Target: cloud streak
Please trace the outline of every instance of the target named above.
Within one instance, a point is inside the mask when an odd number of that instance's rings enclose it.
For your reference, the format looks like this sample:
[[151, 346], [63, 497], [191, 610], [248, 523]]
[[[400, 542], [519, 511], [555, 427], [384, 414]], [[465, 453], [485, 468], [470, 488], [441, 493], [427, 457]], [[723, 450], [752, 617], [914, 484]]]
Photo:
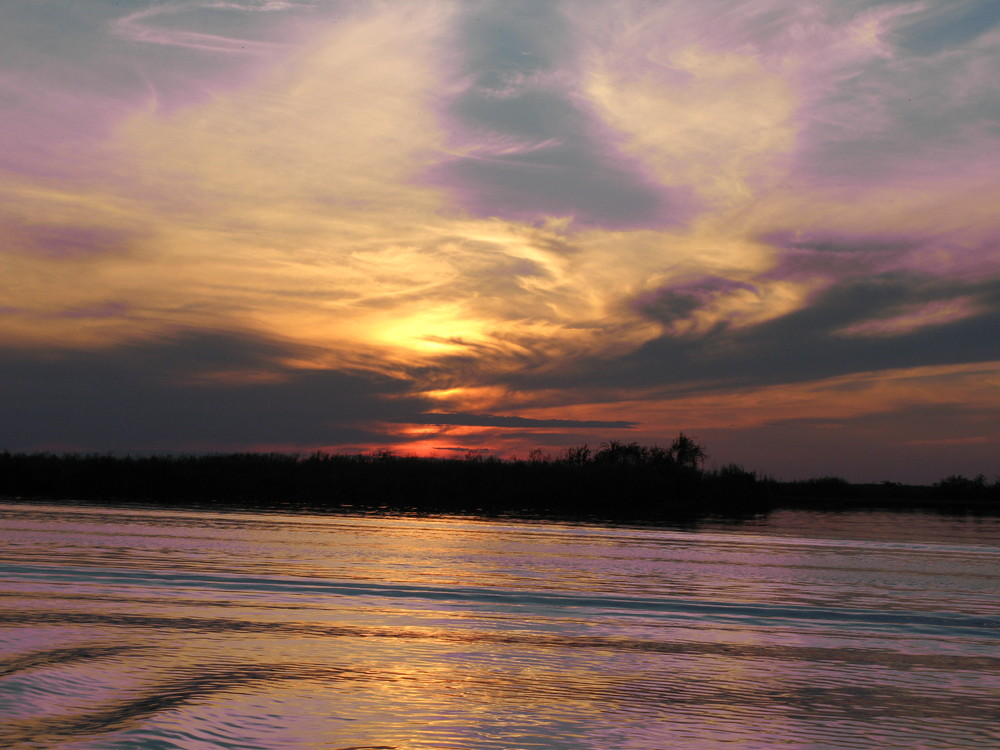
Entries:
[[493, 427], [543, 428], [614, 429], [630, 429], [636, 426], [635, 422], [602, 420], [538, 419], [514, 416], [507, 416], [484, 414], [470, 414], [430, 412], [416, 416], [397, 420], [411, 424], [480, 426]]

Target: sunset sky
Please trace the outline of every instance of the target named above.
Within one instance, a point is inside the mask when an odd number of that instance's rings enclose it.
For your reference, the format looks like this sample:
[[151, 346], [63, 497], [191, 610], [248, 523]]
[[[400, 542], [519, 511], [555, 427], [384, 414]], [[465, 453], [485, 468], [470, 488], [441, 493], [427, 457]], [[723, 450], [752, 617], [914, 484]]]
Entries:
[[439, 1], [220, 0], [216, 1], [3, 0], [0, 17], [0, 450], [152, 452], [260, 450], [356, 452], [387, 448], [410, 454], [453, 456], [476, 450], [503, 457], [612, 439], [667, 444], [682, 430], [705, 444], [711, 464], [736, 463], [786, 479], [836, 474], [857, 481], [936, 481], [949, 474], [1000, 474], [1000, 3], [989, 0], [907, 2], [859, 0]]

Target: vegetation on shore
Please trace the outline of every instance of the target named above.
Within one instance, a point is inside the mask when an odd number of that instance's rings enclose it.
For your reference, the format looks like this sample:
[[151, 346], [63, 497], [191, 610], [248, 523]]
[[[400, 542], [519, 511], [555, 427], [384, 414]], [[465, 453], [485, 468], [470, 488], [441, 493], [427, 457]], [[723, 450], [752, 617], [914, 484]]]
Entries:
[[534, 450], [526, 460], [493, 458], [471, 453], [460, 459], [418, 458], [383, 452], [366, 455], [254, 453], [207, 455], [119, 456], [94, 454], [0, 453], [0, 496], [11, 498], [57, 498], [221, 507], [291, 509], [317, 511], [362, 508], [396, 511], [501, 513], [600, 518], [673, 518], [709, 515], [751, 516], [784, 506], [855, 507], [859, 504], [1000, 510], [1000, 481], [990, 484], [983, 478], [950, 477], [928, 488], [898, 484], [858, 485], [834, 478], [781, 483], [735, 465], [705, 470], [705, 450], [683, 433], [667, 448], [611, 441], [594, 450], [585, 445], [568, 449], [555, 458]]

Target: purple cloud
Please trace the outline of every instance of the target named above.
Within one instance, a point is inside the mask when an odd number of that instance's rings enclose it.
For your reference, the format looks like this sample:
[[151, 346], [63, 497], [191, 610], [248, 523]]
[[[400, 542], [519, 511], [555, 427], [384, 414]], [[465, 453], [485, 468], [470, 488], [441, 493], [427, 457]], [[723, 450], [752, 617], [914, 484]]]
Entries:
[[102, 255], [126, 253], [136, 237], [128, 230], [65, 225], [34, 225], [14, 224], [9, 230], [9, 248], [17, 251], [54, 259], [81, 259]]

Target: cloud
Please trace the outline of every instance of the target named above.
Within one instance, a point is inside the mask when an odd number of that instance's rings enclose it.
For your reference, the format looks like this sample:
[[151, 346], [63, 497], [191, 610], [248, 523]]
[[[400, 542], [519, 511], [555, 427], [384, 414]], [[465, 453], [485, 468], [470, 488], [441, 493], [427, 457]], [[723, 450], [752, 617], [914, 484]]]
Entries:
[[894, 30], [897, 44], [904, 49], [922, 55], [935, 54], [943, 51], [960, 49], [981, 38], [993, 34], [1000, 23], [1000, 9], [993, 5], [972, 0], [960, 0], [945, 5], [925, 4], [918, 6], [920, 12], [906, 19]]
[[[968, 35], [962, 44], [948, 44], [949, 30], [945, 16], [967, 16], [966, 23], [979, 23], [986, 19], [979, 3], [958, 3], [948, 8], [928, 3], [897, 3], [860, 10], [847, 24], [836, 25], [832, 14], [810, 34], [811, 49], [798, 52], [804, 101], [796, 118], [800, 132], [793, 173], [795, 181], [815, 185], [860, 187], [869, 191], [883, 185], [899, 186], [902, 181], [922, 183], [929, 189], [957, 171], [979, 170], [983, 158], [995, 168], [996, 131], [987, 124], [996, 117], [996, 12], [992, 12], [994, 24]], [[914, 44], [922, 29], [934, 27], [937, 46]]]
[[692, 282], [655, 290], [636, 303], [642, 314], [663, 324], [665, 332], [672, 337], [685, 336], [699, 337], [724, 328], [737, 328], [756, 325], [794, 311], [802, 306], [802, 291], [793, 284], [777, 281], [759, 281], [753, 283], [711, 276]]
[[582, 429], [603, 428], [629, 429], [636, 426], [635, 422], [623, 421], [549, 419], [542, 419], [484, 414], [470, 414], [429, 412], [423, 414], [401, 418], [397, 421], [412, 424], [439, 425], [454, 425], [527, 428], [578, 428]]
[[[1000, 402], [996, 401], [997, 364], [1000, 359], [1000, 302], [996, 281], [973, 284], [893, 275], [854, 281], [826, 290], [803, 309], [757, 325], [738, 328], [722, 325], [703, 335], [666, 334], [630, 353], [609, 359], [583, 359], [549, 371], [519, 371], [493, 381], [500, 387], [479, 406], [534, 419], [556, 414], [569, 419], [614, 420], [624, 415], [637, 424], [630, 439], [662, 442], [664, 433], [712, 431], [713, 441], [728, 430], [746, 431], [791, 419], [851, 417], [946, 403], [959, 407], [976, 403], [983, 414], [1000, 413]], [[940, 309], [958, 299], [974, 300], [975, 315], [911, 319], [913, 311]], [[461, 410], [466, 396], [462, 392], [437, 399], [441, 410]], [[895, 329], [872, 336], [870, 326], [883, 324], [891, 320]], [[842, 335], [854, 325], [867, 335]], [[691, 317], [692, 306], [681, 311]]]
[[[1000, 288], [995, 280], [981, 283], [941, 282], [932, 278], [893, 273], [835, 283], [812, 297], [807, 305], [779, 317], [742, 328], [716, 328], [694, 340], [664, 336], [619, 359], [608, 381], [652, 383], [680, 383], [708, 380], [747, 384], [793, 382], [848, 373], [934, 364], [957, 364], [1000, 359], [1000, 339], [993, 333], [1000, 324]], [[861, 335], [881, 328], [882, 336]], [[956, 301], [977, 299], [977, 304]]]
[[13, 251], [37, 257], [46, 257], [58, 259], [85, 258], [103, 254], [115, 254], [127, 252], [135, 243], [139, 234], [119, 227], [86, 226], [81, 223], [51, 224], [27, 224], [13, 219], [5, 223], [9, 230], [7, 252]]
[[575, 226], [618, 228], [673, 225], [684, 221], [692, 205], [687, 191], [671, 190], [656, 181], [638, 158], [628, 155], [611, 131], [581, 100], [579, 86], [570, 69], [572, 49], [555, 4], [483, 2], [466, 5], [460, 22], [462, 51], [465, 59], [439, 116], [448, 134], [448, 156], [422, 175], [426, 183], [447, 188], [455, 202], [473, 215], [531, 222], [559, 216], [571, 219]]
[[476, 447], [450, 446], [434, 446], [434, 451], [442, 451], [455, 453], [472, 454], [486, 454], [494, 452], [493, 449], [488, 448]]
[[135, 42], [188, 48], [201, 51], [244, 54], [270, 51], [275, 46], [274, 42], [192, 30], [183, 26], [190, 26], [203, 29], [213, 23], [225, 28], [230, 16], [250, 12], [267, 12], [284, 11], [307, 6], [292, 2], [239, 3], [235, 2], [175, 2], [162, 4], [133, 12], [115, 19], [111, 25], [112, 32]]
[[284, 363], [302, 354], [286, 344], [245, 335], [188, 331], [166, 338], [97, 352], [63, 351], [4, 353], [0, 401], [4, 404], [0, 430], [0, 448], [11, 450], [147, 451], [284, 449], [311, 450], [321, 446], [365, 445], [381, 437], [369, 427], [372, 419], [388, 419], [426, 407], [421, 399], [406, 396], [409, 383], [370, 374], [298, 369]]
[[702, 42], [714, 38], [727, 39], [728, 24], [747, 13], [733, 5], [679, 2], [663, 6], [631, 3], [575, 16], [578, 33], [585, 42], [580, 56], [585, 92], [596, 114], [622, 135], [626, 151], [641, 159], [664, 185], [689, 188], [716, 209], [746, 202], [759, 189], [772, 186], [784, 173], [795, 135], [792, 119], [796, 103], [795, 92], [781, 73], [765, 63], [749, 44], [720, 50]]
[[892, 316], [870, 320], [855, 324], [834, 333], [842, 336], [895, 336], [907, 334], [924, 327], [942, 325], [975, 316], [981, 312], [970, 297], [959, 297], [953, 299], [936, 301], [914, 306], [905, 307]]
[[129, 307], [119, 302], [112, 301], [108, 301], [94, 306], [70, 308], [52, 314], [56, 317], [75, 319], [81, 318], [88, 319], [116, 318], [125, 317], [129, 314]]

